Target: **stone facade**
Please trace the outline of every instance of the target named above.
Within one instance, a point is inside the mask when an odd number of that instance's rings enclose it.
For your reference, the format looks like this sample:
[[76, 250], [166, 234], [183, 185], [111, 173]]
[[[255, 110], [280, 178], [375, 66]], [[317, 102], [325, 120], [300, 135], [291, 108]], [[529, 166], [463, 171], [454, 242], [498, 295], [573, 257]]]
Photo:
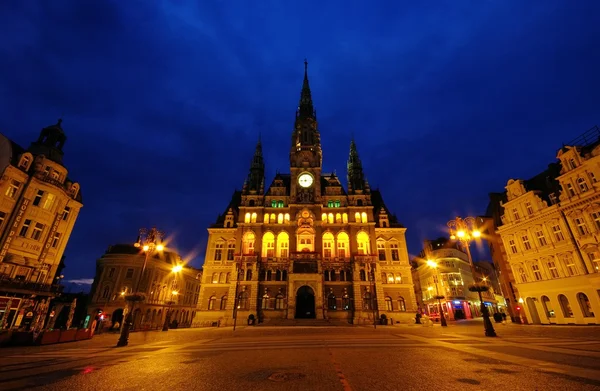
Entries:
[[248, 177], [241, 191], [235, 192], [224, 214], [210, 227], [197, 318], [198, 322], [220, 321], [224, 324], [231, 324], [235, 315], [242, 323], [252, 314], [261, 322], [299, 318], [329, 319], [343, 322], [370, 323], [384, 315], [395, 322], [411, 322], [416, 312], [416, 304], [405, 238], [405, 229], [388, 210], [379, 191], [371, 189], [363, 171], [356, 145], [352, 140], [348, 165], [348, 185], [346, 190], [335, 173], [323, 173], [320, 137], [306, 71], [290, 147], [290, 174], [276, 174], [270, 187], [265, 189], [264, 166], [261, 141], [257, 145]]
[[60, 273], [63, 255], [82, 205], [81, 190], [79, 184], [68, 177], [68, 171], [62, 161], [64, 144], [66, 139], [60, 119], [57, 124], [42, 129], [38, 139], [26, 150], [0, 134], [0, 170], [2, 174], [0, 181], [0, 328], [39, 328], [43, 325], [50, 299], [60, 292]]
[[[163, 252], [155, 251], [149, 254], [143, 278], [141, 274], [145, 254], [143, 250], [131, 244], [111, 245], [106, 252], [97, 262], [95, 279], [90, 294], [89, 314], [92, 319], [102, 314], [102, 328], [113, 329], [123, 324], [123, 317], [129, 309], [125, 298], [134, 291], [140, 278], [139, 291], [146, 299], [135, 304], [133, 325], [135, 329], [157, 329], [163, 326], [167, 310], [171, 311], [170, 322], [177, 320], [178, 327], [190, 327], [195, 314], [200, 290], [201, 270], [185, 266], [185, 263], [177, 253], [167, 250]], [[174, 271], [174, 266], [182, 266], [180, 271]]]
[[529, 321], [533, 323], [580, 324], [600, 324], [600, 252], [599, 248], [600, 232], [600, 184], [596, 178], [600, 178], [600, 130], [595, 127], [581, 142], [566, 146], [560, 149], [557, 155], [559, 162], [551, 165], [547, 171], [528, 181], [510, 180], [506, 187], [506, 200], [503, 204], [502, 224], [497, 230], [506, 248], [507, 258], [515, 278], [521, 303]]

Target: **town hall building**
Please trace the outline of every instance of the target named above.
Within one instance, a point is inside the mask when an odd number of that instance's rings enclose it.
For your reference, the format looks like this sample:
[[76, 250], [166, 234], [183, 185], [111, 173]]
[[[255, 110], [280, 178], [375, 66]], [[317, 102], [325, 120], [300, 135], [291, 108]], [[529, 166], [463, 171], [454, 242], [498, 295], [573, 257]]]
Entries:
[[347, 190], [336, 173], [322, 173], [323, 151], [309, 84], [305, 61], [305, 74], [292, 136], [289, 173], [276, 175], [269, 187], [265, 186], [265, 169], [261, 141], [257, 144], [248, 176], [241, 191], [236, 191], [225, 211], [210, 228], [198, 307], [194, 325], [219, 324], [245, 323], [249, 317], [261, 322], [276, 324], [287, 320], [308, 318], [356, 324], [371, 324], [382, 319], [396, 323], [413, 322], [417, 309], [405, 237], [406, 229], [387, 208], [379, 190], [371, 189], [366, 179], [355, 142], [351, 141], [347, 169]]

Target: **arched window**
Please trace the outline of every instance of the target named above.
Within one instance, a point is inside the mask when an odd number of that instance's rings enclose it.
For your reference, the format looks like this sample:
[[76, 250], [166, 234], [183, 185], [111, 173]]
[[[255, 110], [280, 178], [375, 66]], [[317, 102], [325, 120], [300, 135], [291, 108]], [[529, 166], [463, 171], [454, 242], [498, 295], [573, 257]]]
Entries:
[[289, 213], [285, 213], [284, 216], [284, 221], [285, 223], [289, 223], [290, 221], [290, 217]]
[[569, 318], [573, 317], [573, 313], [568, 300], [566, 296], [562, 294], [558, 296], [559, 304], [560, 302], [561, 309], [565, 318]]
[[386, 256], [385, 243], [383, 240], [377, 240], [376, 244], [377, 248], [378, 258], [380, 261], [384, 261], [386, 260]]
[[339, 273], [340, 279], [340, 281], [346, 281], [346, 271], [343, 269], [341, 269]]
[[554, 318], [555, 316], [554, 310], [551, 307], [550, 301], [548, 297], [546, 296], [542, 296], [541, 298], [541, 302], [548, 318]]
[[357, 236], [358, 254], [365, 255], [371, 254], [370, 253], [370, 242], [369, 237], [367, 233], [363, 231], [362, 231], [357, 234]]
[[277, 202], [276, 200], [272, 200], [271, 203], [271, 207], [275, 208], [276, 206], [277, 208]]
[[362, 223], [367, 223], [368, 221], [367, 213], [366, 212], [362, 212], [361, 216], [362, 218]]
[[268, 224], [269, 222], [269, 214], [267, 213], [265, 213], [264, 218], [264, 224]]
[[246, 281], [251, 281], [252, 279], [252, 270], [250, 269], [249, 268], [246, 272]]
[[333, 213], [329, 213], [328, 216], [328, 222], [329, 224], [333, 224], [334, 222], [334, 217]]
[[249, 202], [249, 206], [252, 207], [256, 206], [255, 205], [255, 200], [250, 200]]
[[267, 232], [263, 235], [262, 246], [262, 256], [265, 257], [274, 257], [275, 255], [275, 240], [274, 236], [272, 232]]
[[363, 201], [364, 200], [361, 199], [357, 200], [357, 206], [363, 206]]
[[278, 216], [277, 220], [278, 224], [283, 224], [284, 218], [282, 213], [279, 213]]
[[269, 309], [270, 299], [269, 294], [267, 293], [265, 293], [262, 298], [262, 306], [261, 304], [262, 309]]
[[253, 212], [251, 216], [251, 221], [252, 223], [256, 223], [257, 219], [257, 213], [255, 212]]
[[577, 294], [577, 299], [584, 317], [594, 317], [594, 313], [591, 306], [590, 302], [586, 294], [580, 292], [580, 293]]
[[215, 283], [219, 283], [219, 273], [215, 273], [217, 272], [213, 273], [212, 278], [212, 283], [217, 284]]
[[249, 212], [245, 214], [245, 217], [244, 222], [246, 223], [250, 223], [251, 219], [251, 215]]
[[388, 311], [393, 311], [392, 301], [391, 297], [387, 296], [385, 297], [386, 309]]
[[351, 309], [351, 305], [350, 298], [348, 294], [344, 294], [342, 298], [342, 309], [346, 311]]
[[366, 281], [366, 273], [364, 269], [360, 269], [359, 275], [360, 277], [360, 281]]
[[215, 308], [216, 297], [214, 295], [209, 298], [208, 306], [208, 310], [214, 310]]
[[327, 232], [323, 234], [323, 257], [326, 258], [331, 258], [333, 255], [334, 238], [332, 233], [331, 232]]
[[283, 200], [279, 200], [277, 203], [277, 205], [279, 208], [283, 208], [284, 207], [284, 203]]
[[328, 208], [332, 208], [334, 204], [333, 201], [328, 201], [327, 206]]
[[347, 233], [345, 232], [339, 232], [337, 236], [337, 257], [341, 258], [345, 258], [349, 255], [348, 251], [349, 247], [349, 238]]
[[585, 192], [589, 190], [587, 183], [586, 183], [585, 179], [580, 177], [581, 178], [577, 178], [576, 182], [579, 187], [581, 192]]
[[368, 310], [373, 309], [372, 304], [372, 296], [370, 292], [365, 292], [363, 296], [363, 310]]
[[322, 214], [322, 219], [323, 223], [327, 223], [327, 214], [325, 213]]
[[289, 253], [289, 235], [285, 232], [283, 231], [278, 234], [277, 239], [277, 256], [281, 258], [287, 258]]
[[266, 276], [265, 280], [268, 281], [272, 281], [272, 270], [268, 269], [267, 271], [266, 269]]
[[227, 275], [227, 273], [222, 273], [224, 272], [220, 273], [219, 279], [219, 283], [226, 283]]
[[105, 286], [103, 290], [102, 297], [103, 298], [105, 299], [109, 297], [110, 293], [110, 288], [109, 286]]
[[331, 281], [337, 281], [336, 275], [336, 271], [332, 269], [331, 272], [331, 276], [330, 274]]
[[230, 272], [226, 273], [226, 281], [224, 282], [229, 283], [230, 281], [230, 273], [228, 273]]
[[394, 283], [398, 284], [402, 284], [402, 277], [400, 273], [398, 273], [394, 275]]
[[287, 281], [287, 272], [288, 271], [284, 270], [282, 272], [282, 281]]
[[276, 271], [276, 275], [275, 280], [277, 281], [281, 281], [281, 272], [278, 268]]
[[355, 212], [355, 222], [360, 223], [361, 221], [361, 217], [360, 212]]
[[330, 281], [330, 271], [328, 270], [324, 270], [324, 281]]
[[335, 219], [336, 223], [342, 223], [342, 218], [340, 213], [338, 213], [335, 215]]
[[347, 213], [343, 213], [342, 216], [342, 222], [345, 224], [349, 223], [348, 222], [348, 215]]
[[398, 305], [398, 310], [404, 312], [406, 312], [406, 305], [405, 301], [403, 297], [399, 296], [397, 301]]
[[341, 204], [340, 200], [336, 200], [334, 203], [335, 207], [338, 208], [342, 205]]
[[331, 310], [337, 310], [337, 302], [335, 294], [331, 293], [328, 296], [328, 309]]
[[248, 310], [249, 306], [248, 299], [249, 296], [247, 292], [241, 292], [238, 298], [238, 309], [244, 310]]
[[253, 232], [246, 232], [243, 237], [243, 254], [246, 255], [254, 255], [254, 248], [255, 236]]
[[276, 214], [272, 213], [271, 215], [270, 213], [270, 218], [269, 223], [272, 224], [276, 223]]
[[282, 310], [280, 309], [284, 309], [284, 298], [283, 294], [279, 293], [278, 295], [277, 293], [275, 304], [275, 309]]

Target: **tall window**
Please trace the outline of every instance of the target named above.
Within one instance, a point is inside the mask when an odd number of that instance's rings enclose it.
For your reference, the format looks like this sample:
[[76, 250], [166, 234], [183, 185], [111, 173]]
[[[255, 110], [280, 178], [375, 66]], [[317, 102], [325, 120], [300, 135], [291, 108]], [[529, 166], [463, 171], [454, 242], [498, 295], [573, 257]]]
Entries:
[[256, 223], [257, 219], [257, 213], [255, 212], [253, 212], [251, 216], [251, 223]]
[[54, 204], [55, 199], [55, 195], [50, 193], [49, 192], [46, 196], [46, 198], [43, 204], [43, 209], [47, 210], [51, 209]]
[[567, 191], [570, 197], [574, 197], [576, 194], [572, 185], [573, 184], [567, 183]]
[[19, 236], [26, 237], [32, 221], [31, 219], [26, 219], [23, 224], [20, 231]]
[[342, 223], [342, 217], [340, 213], [336, 213], [335, 218], [335, 222], [339, 224]]
[[227, 260], [230, 261], [234, 260], [235, 247], [235, 243], [228, 243], [227, 252]]
[[590, 179], [592, 180], [592, 183], [597, 183], [598, 181], [594, 173], [593, 172], [589, 172]]
[[225, 295], [221, 297], [220, 304], [220, 310], [226, 310], [227, 296]]
[[52, 248], [57, 248], [60, 241], [61, 233], [57, 232], [55, 232], [52, 242]]
[[322, 215], [322, 221], [323, 223], [327, 223], [327, 215], [328, 214], [324, 213]]
[[41, 202], [42, 198], [44, 194], [44, 191], [40, 190], [38, 190], [32, 204], [35, 206], [39, 206]]
[[381, 261], [385, 261], [386, 259], [385, 243], [382, 241], [378, 241], [377, 243], [378, 259]]
[[355, 212], [355, 222], [360, 223], [361, 221], [361, 216], [359, 212]]
[[216, 297], [214, 295], [209, 298], [208, 306], [208, 310], [214, 310], [215, 308]]
[[562, 294], [558, 296], [559, 304], [560, 302], [561, 309], [565, 318], [569, 318], [573, 317], [573, 312], [571, 308], [568, 300], [565, 295]]
[[557, 242], [563, 241], [565, 239], [560, 227], [558, 224], [556, 224], [552, 226], [553, 233]]
[[399, 296], [397, 301], [398, 303], [398, 310], [404, 312], [406, 312], [406, 305], [405, 300], [403, 297]]
[[591, 213], [591, 216], [594, 221], [595, 226], [597, 231], [600, 231], [600, 212], [593, 212], [595, 213]]
[[527, 280], [527, 276], [525, 271], [522, 267], [518, 269], [520, 277], [522, 283], [524, 283], [528, 282]]
[[581, 217], [579, 217], [574, 219], [578, 233], [583, 236], [583, 235], [587, 235], [589, 232], [589, 231], [586, 224], [585, 223], [584, 219]]
[[531, 248], [532, 248], [527, 235], [523, 235], [522, 238], [523, 245], [526, 251], [527, 250], [531, 250]]
[[392, 301], [391, 297], [387, 296], [385, 298], [386, 310], [389, 311], [393, 311]]
[[250, 307], [249, 306], [248, 300], [249, 296], [247, 292], [242, 292], [238, 297], [238, 309], [246, 310]]
[[600, 257], [597, 252], [591, 252], [587, 254], [596, 272], [599, 272], [600, 270]]
[[390, 245], [392, 261], [398, 261], [400, 260], [399, 255], [399, 251], [398, 244], [396, 243], [391, 243]]
[[283, 231], [278, 234], [277, 239], [277, 249], [278, 257], [283, 258], [287, 258], [289, 253], [289, 235], [285, 232]]
[[328, 232], [326, 232], [323, 236], [323, 257], [326, 258], [331, 258], [333, 254], [334, 238], [332, 233]]
[[246, 213], [245, 215], [244, 222], [246, 223], [250, 223], [251, 217], [251, 213]]
[[512, 253], [515, 254], [519, 251], [518, 250], [515, 241], [512, 239], [509, 240], [509, 245]]
[[340, 232], [337, 236], [337, 256], [340, 258], [345, 258], [348, 256], [349, 240], [348, 234], [344, 232]]
[[578, 293], [577, 298], [578, 301], [582, 312], [584, 317], [594, 317], [594, 313], [591, 306], [590, 302], [586, 294], [582, 293]]
[[343, 213], [342, 216], [342, 222], [345, 224], [349, 223], [348, 222], [348, 215], [347, 213]]
[[21, 183], [15, 180], [11, 179], [9, 183], [9, 185], [5, 193], [5, 195], [9, 197], [10, 198], [16, 198], [16, 196], [20, 188], [21, 184]]
[[541, 299], [542, 304], [548, 318], [554, 318], [555, 316], [554, 310], [552, 309], [550, 301], [548, 297], [546, 296], [542, 296]]
[[516, 221], [520, 219], [520, 217], [517, 209], [515, 208], [513, 208], [512, 211], [514, 220]]
[[70, 214], [71, 208], [67, 206], [64, 208], [63, 215], [63, 219], [64, 221], [68, 220], [68, 218]]
[[337, 302], [335, 294], [331, 293], [328, 296], [328, 309], [331, 310], [337, 310]]
[[275, 302], [275, 309], [282, 310], [280, 309], [284, 309], [284, 298], [283, 294], [279, 293], [280, 294], [277, 294]]
[[250, 232], [248, 232], [244, 234], [243, 241], [243, 254], [246, 255], [254, 255], [254, 247], [255, 237], [254, 233]]
[[278, 224], [283, 224], [284, 220], [284, 215], [281, 213], [279, 213], [277, 219]]
[[219, 261], [222, 259], [222, 255], [224, 244], [222, 243], [217, 243], [215, 246], [214, 255], [214, 259], [215, 261]]
[[361, 216], [362, 220], [362, 223], [367, 223], [368, 221], [367, 213], [366, 212], [362, 212]]
[[542, 280], [542, 275], [538, 265], [536, 264], [531, 265], [532, 271], [536, 280], [538, 281]]
[[534, 213], [533, 208], [530, 202], [526, 202], [526, 210], [528, 214], [528, 215], [532, 215]]
[[567, 255], [566, 257], [565, 255], [564, 261], [568, 275], [573, 276], [578, 274], [574, 259], [571, 255]]
[[329, 213], [328, 216], [328, 222], [329, 224], [333, 224], [334, 222], [334, 217], [333, 213]]
[[365, 292], [363, 296], [363, 310], [368, 310], [373, 309], [372, 304], [372, 296], [370, 292]]
[[556, 265], [554, 261], [548, 261], [548, 263], [547, 263], [550, 274], [552, 277], [553, 278], [559, 278], [559, 273]]
[[289, 213], [285, 213], [284, 216], [284, 223], [289, 223], [290, 221], [290, 215]]
[[272, 232], [267, 232], [263, 235], [262, 248], [262, 256], [265, 257], [275, 257], [274, 252], [275, 240], [274, 236]]
[[366, 255], [370, 254], [370, 241], [367, 233], [363, 231], [362, 231], [357, 234], [358, 254], [361, 254]]
[[348, 294], [344, 294], [342, 298], [342, 309], [346, 311], [351, 309], [350, 298]]
[[579, 187], [581, 192], [585, 192], [589, 190], [589, 188], [585, 180], [586, 179], [579, 177], [581, 178], [577, 178], [576, 182]]
[[548, 245], [543, 232], [541, 229], [535, 232], [538, 242], [539, 246], [544, 246]]

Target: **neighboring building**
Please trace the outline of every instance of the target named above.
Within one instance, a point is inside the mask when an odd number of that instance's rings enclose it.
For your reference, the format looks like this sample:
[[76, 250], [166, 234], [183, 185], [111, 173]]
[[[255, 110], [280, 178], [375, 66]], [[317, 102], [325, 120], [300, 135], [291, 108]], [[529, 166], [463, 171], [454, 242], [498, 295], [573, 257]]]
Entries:
[[[167, 310], [171, 311], [170, 322], [177, 320], [178, 327], [190, 327], [197, 308], [201, 277], [201, 270], [186, 266], [178, 253], [166, 250], [162, 252], [157, 251], [149, 255], [144, 276], [141, 281], [139, 292], [145, 294], [145, 301], [135, 303], [133, 329], [153, 329], [162, 328]], [[97, 260], [96, 273], [90, 294], [91, 301], [87, 308], [92, 320], [98, 315], [102, 315], [103, 328], [114, 329], [122, 324], [124, 311], [128, 304], [124, 298], [133, 292], [140, 278], [145, 256], [144, 250], [131, 244], [117, 244], [109, 247], [105, 254]], [[173, 271], [174, 266], [183, 266], [180, 272]]]
[[237, 318], [244, 322], [249, 315], [256, 315], [259, 321], [270, 322], [278, 319], [315, 318], [359, 323], [370, 322], [384, 315], [395, 322], [411, 322], [417, 311], [405, 239], [405, 229], [386, 207], [379, 191], [371, 189], [366, 179], [355, 143], [351, 142], [348, 164], [348, 188], [347, 192], [335, 173], [323, 173], [321, 140], [305, 67], [304, 80], [289, 151], [290, 174], [276, 174], [270, 187], [265, 187], [265, 169], [260, 140], [256, 148], [249, 174], [241, 192], [236, 190], [225, 212], [210, 228], [197, 318], [199, 322], [221, 321], [225, 324], [231, 324], [235, 305], [238, 309]]
[[0, 170], [2, 174], [0, 181], [0, 328], [41, 328], [47, 312], [49, 301], [59, 293], [61, 288], [58, 283], [57, 272], [62, 267], [61, 260], [82, 205], [80, 185], [68, 177], [68, 170], [63, 164], [63, 148], [66, 138], [59, 119], [57, 124], [42, 129], [38, 139], [26, 150], [4, 136], [0, 135]]
[[[439, 318], [439, 309], [438, 300], [434, 297], [438, 295], [444, 296], [441, 302], [447, 320], [469, 319], [480, 315], [478, 293], [469, 291], [468, 287], [474, 283], [471, 267], [467, 255], [460, 247], [460, 243], [451, 241], [445, 238], [440, 238], [435, 240], [424, 240], [424, 248], [419, 258], [414, 260], [413, 279], [420, 282], [415, 283], [418, 300], [424, 313], [434, 318]], [[433, 268], [426, 264], [427, 259], [437, 262], [437, 268]]]
[[600, 324], [600, 253], [598, 246], [600, 235], [600, 185], [597, 178], [600, 178], [600, 129], [596, 127], [574, 142], [560, 149], [557, 156], [560, 162], [552, 164], [547, 171], [528, 181], [510, 180], [506, 187], [507, 202], [501, 203], [503, 209], [502, 224], [497, 230], [506, 248], [508, 262], [516, 279], [516, 285], [528, 319], [531, 323], [584, 324]]
[[489, 291], [482, 292], [482, 296], [484, 303], [488, 307], [488, 311], [491, 315], [497, 312], [504, 313], [508, 312], [506, 306], [506, 301], [502, 294], [496, 269], [493, 263], [488, 261], [475, 261], [474, 266], [476, 275], [475, 276], [476, 281], [489, 287]]

